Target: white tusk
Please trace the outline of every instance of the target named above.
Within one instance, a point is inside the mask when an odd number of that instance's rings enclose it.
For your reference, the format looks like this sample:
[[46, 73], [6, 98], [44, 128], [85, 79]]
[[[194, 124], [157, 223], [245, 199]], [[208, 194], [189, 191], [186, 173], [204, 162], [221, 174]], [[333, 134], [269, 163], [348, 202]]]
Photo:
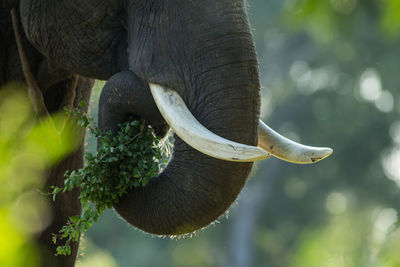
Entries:
[[282, 136], [269, 127], [263, 122], [260, 119], [259, 124], [259, 133], [258, 146], [266, 150], [274, 156], [278, 158], [289, 162], [301, 164], [315, 163], [329, 156], [334, 151], [330, 148], [320, 147], [313, 147], [300, 144], [286, 138]]
[[212, 157], [228, 161], [249, 162], [261, 160], [268, 158], [271, 155], [265, 150], [255, 146], [251, 146], [231, 141], [221, 137], [213, 133], [200, 124], [191, 113], [186, 106], [182, 98], [174, 91], [160, 85], [149, 83], [150, 89], [157, 106], [165, 120], [178, 136], [190, 146], [203, 153]]

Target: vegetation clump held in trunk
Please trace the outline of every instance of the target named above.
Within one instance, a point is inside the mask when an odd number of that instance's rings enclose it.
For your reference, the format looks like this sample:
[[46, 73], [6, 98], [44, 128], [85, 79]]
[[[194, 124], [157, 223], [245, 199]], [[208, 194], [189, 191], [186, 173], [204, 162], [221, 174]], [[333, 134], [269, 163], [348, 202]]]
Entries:
[[69, 243], [78, 241], [80, 234], [85, 232], [90, 227], [92, 223], [97, 221], [99, 217], [107, 208], [111, 208], [113, 204], [118, 202], [120, 197], [122, 196], [133, 187], [144, 186], [148, 184], [150, 178], [158, 175], [160, 163], [164, 163], [162, 156], [159, 138], [154, 133], [153, 129], [145, 124], [144, 120], [139, 121], [135, 120], [122, 124], [118, 133], [116, 134], [110, 132], [104, 133], [94, 124], [93, 119], [88, 117], [79, 110], [68, 111], [77, 116], [77, 122], [79, 126], [87, 128], [99, 140], [100, 144], [96, 156], [88, 152], [85, 156], [86, 162], [85, 167], [77, 171], [65, 172], [64, 188], [52, 187], [53, 201], [59, 192], [64, 192], [79, 188], [80, 192], [79, 198], [82, 205], [82, 214], [70, 217], [68, 224], [62, 227], [58, 234], [53, 236], [53, 243], [60, 239], [66, 239], [65, 244], [57, 247], [57, 255], [69, 255], [71, 251]]

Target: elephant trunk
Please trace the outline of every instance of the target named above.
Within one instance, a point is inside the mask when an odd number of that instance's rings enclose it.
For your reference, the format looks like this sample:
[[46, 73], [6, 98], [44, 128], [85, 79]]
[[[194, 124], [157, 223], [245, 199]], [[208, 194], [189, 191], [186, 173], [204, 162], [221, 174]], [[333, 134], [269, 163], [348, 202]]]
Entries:
[[[172, 159], [165, 170], [158, 177], [154, 177], [146, 187], [133, 189], [114, 206], [118, 213], [131, 224], [147, 232], [162, 235], [176, 235], [188, 233], [206, 226], [215, 220], [225, 212], [236, 198], [245, 183], [253, 163], [244, 163], [230, 162], [212, 158], [199, 152], [182, 141], [179, 137], [175, 136], [174, 151]], [[241, 83], [239, 81], [241, 74], [231, 69], [225, 73], [233, 73], [235, 78], [226, 77], [225, 90], [218, 89], [204, 99], [200, 99], [193, 114], [206, 128], [219, 135], [230, 140], [250, 145], [256, 145], [258, 118], [258, 88], [247, 82], [249, 77], [243, 77]], [[144, 112], [137, 111], [130, 114], [144, 114]], [[109, 126], [103, 124], [104, 129]]]
[[[138, 103], [144, 101], [128, 100], [141, 94], [150, 95], [147, 83], [155, 83], [170, 87], [179, 93], [195, 118], [210, 131], [224, 138], [247, 145], [257, 145], [257, 133], [260, 103], [258, 65], [254, 46], [243, 5], [238, 1], [221, 1], [220, 11], [218, 6], [208, 13], [212, 13], [212, 17], [203, 18], [207, 26], [192, 17], [207, 5], [203, 4], [194, 11], [187, 12], [180, 16], [162, 16], [173, 25], [172, 19], [193, 21], [179, 33], [192, 32], [191, 40], [184, 49], [176, 49], [175, 41], [160, 42], [164, 40], [179, 39], [173, 31], [161, 30], [146, 32], [146, 38], [130, 36], [130, 64], [131, 74], [123, 73], [136, 81], [134, 85], [124, 86], [107, 85], [103, 90], [99, 106], [99, 123], [102, 129], [115, 129], [116, 124], [126, 119], [128, 113], [145, 117], [153, 125], [163, 125], [164, 121], [154, 111], [155, 105], [152, 101], [143, 108], [133, 107], [132, 103]], [[162, 235], [178, 235], [188, 233], [209, 225], [225, 212], [237, 197], [244, 185], [252, 167], [252, 163], [232, 162], [216, 159], [199, 152], [175, 136], [174, 150], [172, 158], [165, 170], [156, 177], [152, 178], [146, 187], [134, 188], [114, 205], [117, 212], [131, 224], [147, 232]], [[152, 28], [157, 28], [154, 24], [154, 17], [164, 9], [158, 6], [155, 10], [137, 8], [140, 12], [141, 27], [146, 27], [145, 10], [152, 12], [151, 20]], [[136, 40], [156, 40], [152, 43], [138, 45]], [[162, 49], [167, 50], [170, 54], [164, 57]], [[129, 111], [120, 111], [125, 104]], [[195, 1], [188, 1], [188, 5], [194, 5]], [[129, 89], [119, 90], [120, 86]], [[165, 21], [159, 27], [165, 27]], [[119, 103], [113, 106], [109, 102]], [[130, 102], [122, 105], [121, 101]], [[159, 35], [167, 33], [168, 37]], [[128, 21], [128, 25], [136, 24]], [[224, 13], [218, 15], [216, 11]], [[130, 34], [135, 35], [135, 30]]]

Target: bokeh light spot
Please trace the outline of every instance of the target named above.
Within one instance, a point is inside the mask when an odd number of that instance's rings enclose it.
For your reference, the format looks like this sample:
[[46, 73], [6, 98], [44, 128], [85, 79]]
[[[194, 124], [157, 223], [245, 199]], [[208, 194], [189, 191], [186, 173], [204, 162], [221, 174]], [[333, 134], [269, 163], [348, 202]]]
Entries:
[[291, 198], [295, 199], [299, 199], [303, 197], [306, 191], [307, 187], [306, 183], [302, 180], [296, 177], [294, 177], [287, 180], [284, 187], [285, 193]]
[[395, 147], [389, 151], [384, 153], [381, 162], [381, 163], [386, 176], [390, 179], [396, 182], [399, 187], [400, 187], [400, 149], [399, 147]]
[[375, 211], [372, 216], [373, 224], [373, 233], [372, 231], [373, 244], [375, 245], [372, 250], [373, 254], [377, 254], [380, 246], [384, 241], [387, 237], [390, 231], [392, 231], [398, 219], [397, 215], [397, 211], [392, 208], [386, 208], [384, 209], [380, 209]]
[[392, 208], [386, 208], [378, 212], [376, 219], [374, 223], [374, 227], [378, 230], [383, 232], [387, 232], [397, 221], [397, 211]]
[[383, 112], [388, 113], [392, 111], [393, 110], [394, 100], [392, 94], [388, 91], [383, 91], [380, 95], [378, 99], [375, 100], [375, 105], [377, 109]]
[[372, 69], [366, 69], [361, 76], [360, 81], [360, 94], [362, 98], [368, 101], [373, 101], [378, 100], [382, 92], [382, 87], [380, 78], [376, 70]]
[[295, 61], [291, 66], [289, 72], [289, 74], [291, 78], [294, 82], [296, 82], [299, 87], [303, 87], [308, 85], [311, 79], [311, 71], [309, 66], [307, 62], [303, 61]]
[[347, 15], [351, 13], [355, 8], [357, 4], [357, 1], [355, 0], [330, 0], [331, 5], [335, 11], [341, 14]]
[[395, 121], [390, 125], [389, 132], [389, 133], [392, 139], [395, 143], [400, 144], [400, 120], [396, 121]]
[[332, 192], [334, 193], [330, 193], [326, 199], [326, 207], [329, 212], [333, 214], [340, 214], [347, 210], [347, 199], [345, 195], [341, 193], [337, 192]]
[[19, 229], [25, 233], [32, 234], [38, 233], [44, 229], [50, 224], [51, 218], [49, 211], [49, 205], [43, 195], [36, 191], [28, 191], [18, 196], [18, 197], [11, 210], [11, 215], [14, 225]]

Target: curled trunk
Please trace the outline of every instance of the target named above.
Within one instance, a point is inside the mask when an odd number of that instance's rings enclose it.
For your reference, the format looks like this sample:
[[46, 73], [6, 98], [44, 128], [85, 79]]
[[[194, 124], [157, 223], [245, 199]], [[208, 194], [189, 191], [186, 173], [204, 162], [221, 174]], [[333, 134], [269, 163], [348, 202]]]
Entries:
[[[104, 89], [100, 100], [99, 123], [103, 129], [115, 129], [116, 122], [122, 122], [129, 113], [147, 118], [153, 124], [163, 125], [164, 121], [157, 114], [153, 100], [148, 100], [150, 94], [147, 82], [157, 83], [172, 88], [180, 94], [195, 118], [209, 130], [222, 137], [244, 144], [257, 145], [257, 131], [260, 105], [258, 65], [253, 42], [243, 4], [239, 1], [219, 1], [193, 1], [183, 4], [179, 12], [169, 8], [168, 1], [160, 2], [153, 9], [136, 6], [137, 13], [128, 22], [133, 29], [129, 36], [130, 70], [135, 74], [136, 86], [126, 86], [126, 83], [117, 82], [118, 86], [110, 80]], [[133, 189], [114, 206], [118, 213], [131, 224], [147, 232], [163, 235], [177, 235], [191, 232], [206, 226], [215, 220], [227, 210], [235, 199], [244, 185], [252, 167], [252, 163], [237, 163], [224, 161], [209, 157], [197, 151], [175, 136], [173, 159], [158, 177], [154, 177], [146, 187]], [[111, 102], [120, 103], [129, 98], [131, 103], [142, 103], [141, 107], [126, 104], [115, 106]], [[146, 32], [136, 32], [138, 16], [142, 27], [150, 30]], [[185, 47], [178, 47], [177, 43], [182, 42], [182, 35], [190, 39]], [[117, 97], [118, 101], [110, 100], [111, 93]], [[179, 25], [179, 33], [172, 25]], [[165, 18], [161, 22], [153, 18]]]

